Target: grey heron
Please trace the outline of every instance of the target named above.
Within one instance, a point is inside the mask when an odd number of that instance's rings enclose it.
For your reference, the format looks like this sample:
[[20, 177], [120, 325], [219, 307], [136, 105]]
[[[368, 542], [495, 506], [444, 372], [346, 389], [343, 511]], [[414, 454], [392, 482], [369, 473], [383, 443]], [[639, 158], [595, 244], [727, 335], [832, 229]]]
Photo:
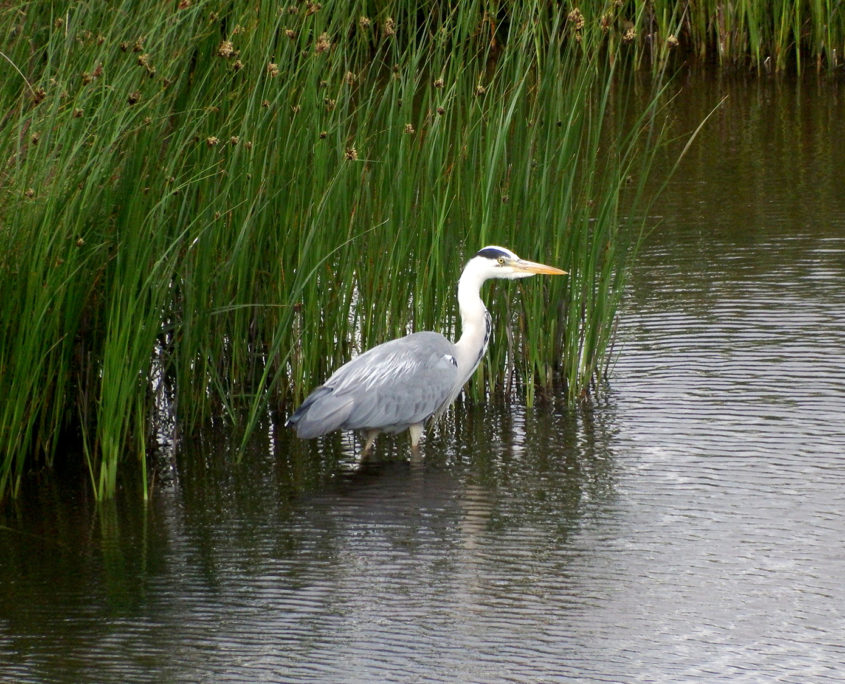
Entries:
[[366, 439], [364, 453], [369, 452], [375, 438], [381, 432], [394, 433], [409, 429], [412, 450], [416, 451], [426, 420], [442, 414], [455, 399], [478, 366], [486, 351], [493, 321], [480, 296], [481, 284], [492, 278], [517, 279], [539, 274], [564, 275], [565, 270], [521, 259], [514, 252], [499, 246], [487, 246], [476, 253], [466, 264], [458, 284], [458, 296], [462, 333], [455, 344], [437, 332], [417, 332], [376, 346], [354, 358], [336, 370], [324, 384], [316, 388], [287, 420], [286, 425], [295, 427], [298, 437], [309, 439], [340, 429], [362, 431]]

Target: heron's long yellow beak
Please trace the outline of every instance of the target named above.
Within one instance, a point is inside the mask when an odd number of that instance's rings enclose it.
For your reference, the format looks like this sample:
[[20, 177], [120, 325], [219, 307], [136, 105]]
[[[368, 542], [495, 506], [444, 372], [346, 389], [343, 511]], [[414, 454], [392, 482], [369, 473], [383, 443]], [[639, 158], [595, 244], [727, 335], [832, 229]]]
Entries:
[[521, 259], [510, 264], [518, 270], [520, 270], [535, 274], [562, 275], [568, 274], [566, 273], [568, 272], [555, 267], [542, 264]]

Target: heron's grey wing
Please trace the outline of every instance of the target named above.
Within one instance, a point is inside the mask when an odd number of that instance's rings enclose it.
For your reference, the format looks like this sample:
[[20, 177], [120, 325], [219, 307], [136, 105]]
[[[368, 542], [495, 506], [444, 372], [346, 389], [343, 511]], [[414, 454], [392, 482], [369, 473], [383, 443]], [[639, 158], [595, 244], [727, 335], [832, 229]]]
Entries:
[[342, 425], [346, 429], [380, 429], [384, 431], [399, 431], [413, 424], [421, 423], [439, 410], [452, 395], [458, 376], [453, 344], [439, 333], [420, 332], [379, 345], [351, 361], [336, 372], [324, 385], [333, 390], [333, 401], [338, 402], [352, 400], [352, 407]]

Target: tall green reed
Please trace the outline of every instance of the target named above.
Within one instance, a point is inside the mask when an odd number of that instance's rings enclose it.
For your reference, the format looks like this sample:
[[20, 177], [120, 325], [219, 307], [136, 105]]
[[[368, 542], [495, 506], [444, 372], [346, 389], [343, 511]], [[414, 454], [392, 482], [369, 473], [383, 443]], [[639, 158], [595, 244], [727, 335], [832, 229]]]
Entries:
[[309, 3], [280, 8], [268, 2], [236, 7], [211, 0], [173, 4], [127, 3], [113, 7], [83, 2], [0, 10], [5, 33], [0, 144], [10, 152], [0, 176], [0, 279], [4, 296], [0, 308], [0, 496], [16, 492], [24, 472], [77, 448], [83, 453], [97, 497], [112, 496], [121, 471], [136, 459], [146, 485], [145, 464], [155, 436], [156, 385], [165, 383], [182, 433], [222, 419], [245, 440], [267, 411], [284, 411], [353, 353], [411, 329], [436, 328], [454, 336], [459, 331], [454, 285], [464, 260], [485, 243], [500, 243], [571, 270], [567, 279], [528, 282], [486, 293], [498, 323], [490, 355], [469, 389], [471, 397], [507, 388], [517, 379], [531, 402], [536, 389], [558, 381], [573, 401], [601, 374], [624, 277], [625, 242], [618, 197], [622, 186], [647, 176], [657, 95], [638, 97], [621, 37], [612, 49], [600, 22], [578, 25], [577, 18], [529, 1], [496, 11], [480, 0], [412, 9], [401, 3]]

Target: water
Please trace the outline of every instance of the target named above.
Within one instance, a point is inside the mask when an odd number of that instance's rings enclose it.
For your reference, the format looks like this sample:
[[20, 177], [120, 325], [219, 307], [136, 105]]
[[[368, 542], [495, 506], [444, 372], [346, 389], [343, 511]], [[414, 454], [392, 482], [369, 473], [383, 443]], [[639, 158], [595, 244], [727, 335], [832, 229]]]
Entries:
[[99, 510], [74, 487], [47, 478], [39, 490], [0, 514], [0, 680], [17, 681], [718, 681], [840, 682], [845, 674], [845, 299], [845, 154], [841, 94], [833, 82], [743, 83], [693, 80], [677, 107], [677, 131], [691, 130], [722, 94], [730, 95], [653, 209], [662, 221], [641, 252], [629, 287], [613, 378], [594, 403], [571, 411], [552, 397], [527, 410], [518, 406], [461, 406], [452, 423], [429, 434], [422, 460], [406, 460], [404, 440], [382, 442], [377, 460], [360, 464], [350, 439], [338, 436], [301, 444], [273, 425], [240, 465], [228, 462], [225, 434], [209, 434], [178, 460], [177, 479], [159, 486], [149, 508], [138, 506], [132, 492]]

